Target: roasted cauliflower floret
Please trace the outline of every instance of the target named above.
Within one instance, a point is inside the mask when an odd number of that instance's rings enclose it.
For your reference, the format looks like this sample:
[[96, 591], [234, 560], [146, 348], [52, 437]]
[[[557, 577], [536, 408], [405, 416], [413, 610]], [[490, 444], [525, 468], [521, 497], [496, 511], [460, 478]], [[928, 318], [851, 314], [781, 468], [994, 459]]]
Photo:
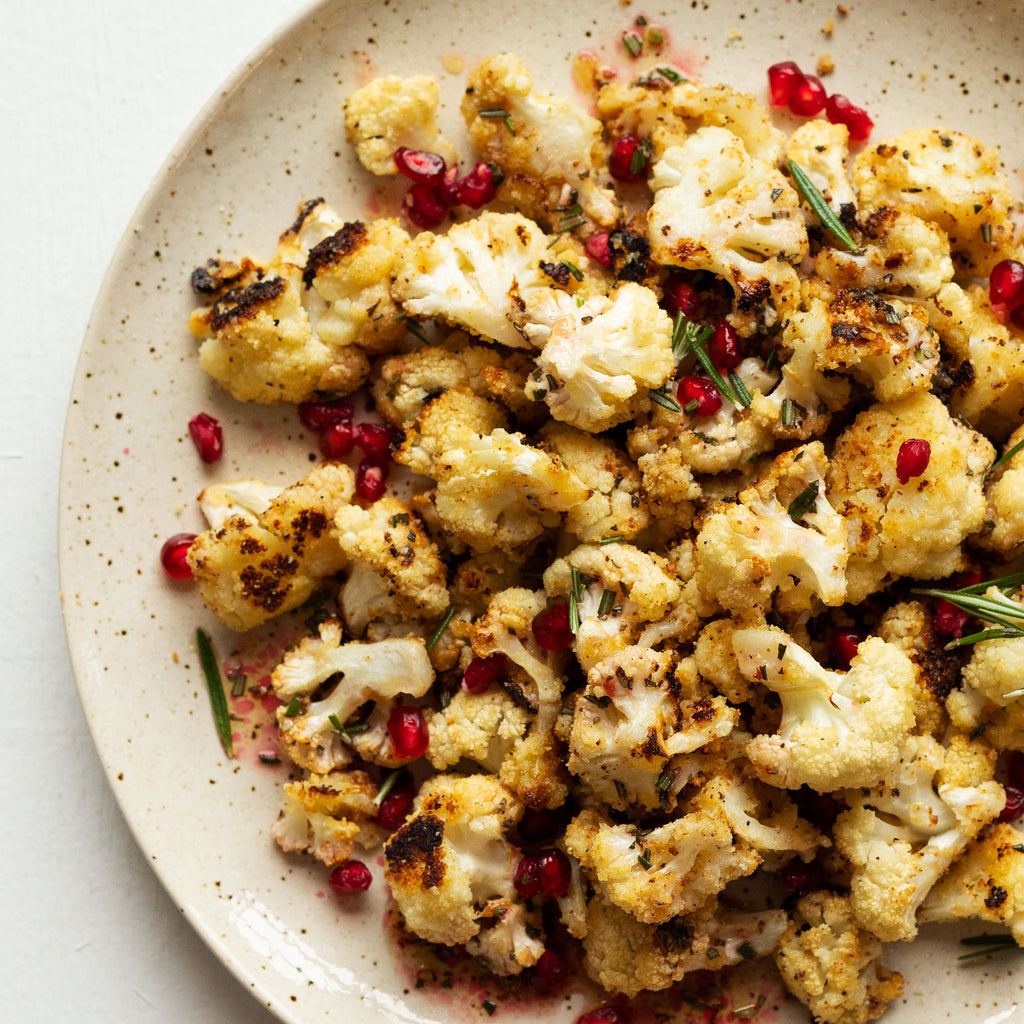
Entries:
[[354, 475], [347, 466], [325, 462], [312, 470], [302, 481], [281, 491], [257, 517], [248, 512], [232, 514], [196, 538], [189, 550], [188, 560], [204, 603], [231, 629], [248, 630], [305, 602], [327, 577], [341, 569], [347, 561], [333, 533], [333, 519], [338, 510], [349, 502], [354, 492]]
[[767, 607], [774, 598], [782, 608], [808, 610], [816, 599], [827, 605], [841, 605], [845, 597], [845, 569], [848, 547], [846, 525], [826, 499], [824, 480], [827, 463], [820, 440], [779, 455], [767, 476], [738, 494], [738, 504], [729, 505], [707, 517], [695, 542], [696, 582], [703, 594], [716, 600], [727, 610], [744, 611], [753, 606]]
[[[282, 702], [276, 714], [282, 745], [292, 760], [309, 771], [323, 774], [346, 766], [351, 761], [353, 749], [364, 759], [392, 767], [403, 762], [397, 758], [386, 727], [388, 712], [400, 696], [423, 697], [433, 683], [434, 673], [422, 638], [391, 638], [376, 643], [342, 642], [341, 625], [330, 619], [319, 627], [318, 636], [301, 639], [274, 670], [271, 679], [275, 694]], [[371, 715], [357, 725], [349, 721], [364, 704], [371, 701], [375, 703]]]
[[[987, 504], [985, 530], [972, 540], [983, 547], [1009, 555], [1016, 553], [1024, 543], [1024, 451], [1017, 451], [989, 475], [986, 480], [985, 493]], [[1024, 442], [1024, 425], [1011, 434], [1004, 447], [1003, 455], [1008, 454], [1015, 446]]]
[[[856, 213], [856, 196], [847, 175], [849, 130], [842, 124], [833, 124], [820, 117], [802, 123], [793, 133], [786, 147], [786, 160], [796, 163], [807, 175], [832, 211], [840, 218]], [[814, 216], [809, 206], [805, 206], [805, 216], [809, 219]]]
[[[931, 394], [921, 393], [896, 402], [873, 406], [860, 414], [837, 439], [826, 478], [831, 501], [839, 514], [845, 518], [849, 530], [850, 552], [847, 564], [847, 600], [855, 604], [901, 575], [932, 580], [949, 576], [959, 569], [963, 541], [982, 527], [985, 518], [984, 475], [994, 456], [993, 447], [983, 436], [953, 418], [940, 400]], [[924, 472], [902, 484], [897, 477], [897, 457], [904, 440], [921, 439], [930, 444], [930, 457]]]
[[[498, 164], [506, 175], [498, 190], [498, 197], [555, 231], [571, 212], [592, 225], [610, 227], [619, 219], [614, 193], [596, 180], [605, 158], [601, 123], [571, 100], [534, 90], [529, 70], [518, 57], [507, 53], [488, 58], [470, 72], [461, 108], [472, 142], [483, 160]], [[491, 111], [502, 111], [504, 116], [495, 116]]]
[[992, 779], [994, 751], [957, 735], [946, 748], [930, 736], [910, 736], [899, 763], [874, 787], [844, 795], [851, 808], [840, 815], [832, 831], [836, 847], [851, 866], [851, 906], [860, 924], [884, 941], [909, 940], [917, 934], [916, 913], [929, 891], [980, 830], [1000, 813], [1006, 800], [1001, 786]]
[[912, 130], [863, 150], [854, 162], [851, 175], [863, 209], [868, 212], [887, 206], [895, 207], [936, 224], [948, 234], [957, 265], [977, 276], [985, 276], [997, 261], [1012, 256], [1013, 228], [1009, 217], [1015, 203], [1000, 165], [999, 151], [961, 133], [938, 127]]
[[442, 136], [436, 121], [440, 87], [436, 79], [423, 75], [407, 77], [387, 76], [375, 78], [348, 96], [344, 105], [346, 140], [354, 146], [359, 162], [374, 175], [387, 175], [399, 173], [392, 156], [399, 147], [437, 153], [450, 165], [457, 162], [455, 148]]
[[505, 836], [523, 814], [523, 804], [490, 775], [460, 777], [440, 775], [426, 783], [416, 799], [413, 817], [394, 833], [385, 846], [385, 876], [408, 929], [427, 941], [449, 945], [466, 945], [467, 951], [483, 958], [494, 974], [514, 975], [537, 962], [544, 950], [540, 913], [525, 906], [512, 883], [518, 853]]
[[649, 182], [655, 195], [647, 217], [652, 256], [659, 263], [713, 272], [733, 286], [742, 332], [751, 334], [758, 324], [771, 327], [797, 305], [799, 288], [794, 267], [807, 252], [807, 235], [795, 190], [776, 168], [747, 154], [740, 140], [724, 128], [708, 127], [699, 129], [681, 145], [669, 147], [654, 168]]
[[882, 962], [883, 949], [880, 941], [859, 925], [851, 910], [849, 898], [830, 892], [811, 892], [799, 900], [775, 954], [776, 963], [788, 990], [808, 1008], [816, 1024], [860, 1024], [880, 1017], [891, 1002], [903, 993], [903, 979], [900, 974], [889, 971]]
[[740, 670], [748, 681], [758, 681], [781, 696], [782, 716], [777, 733], [756, 735], [747, 746], [747, 755], [763, 781], [775, 786], [794, 789], [806, 784], [822, 793], [848, 787], [873, 785], [897, 764], [914, 722], [915, 669], [906, 655], [895, 646], [872, 636], [861, 643], [847, 673], [833, 672], [822, 667], [811, 654], [776, 627], [735, 630], [732, 639]]
[[435, 769], [442, 770], [452, 767], [465, 757], [497, 775], [505, 758], [525, 735], [531, 720], [529, 712], [502, 687], [493, 684], [485, 693], [472, 694], [463, 689], [458, 690], [444, 710], [424, 712], [431, 737], [425, 756]]
[[303, 780], [284, 783], [280, 817], [271, 828], [271, 834], [281, 848], [288, 852], [308, 852], [327, 866], [333, 866], [351, 857], [355, 844], [370, 849], [383, 840], [384, 832], [375, 822], [377, 786], [366, 772], [355, 770], [348, 772], [334, 772], [324, 775], [313, 774]]

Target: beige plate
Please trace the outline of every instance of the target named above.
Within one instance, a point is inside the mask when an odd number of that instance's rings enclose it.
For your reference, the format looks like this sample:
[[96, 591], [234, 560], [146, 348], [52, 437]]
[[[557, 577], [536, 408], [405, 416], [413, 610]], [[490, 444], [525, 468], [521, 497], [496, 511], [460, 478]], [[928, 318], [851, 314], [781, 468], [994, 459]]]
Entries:
[[[344, 142], [339, 109], [346, 94], [375, 74], [426, 72], [444, 81], [447, 125], [456, 123], [461, 68], [502, 47], [520, 53], [543, 88], [570, 92], [569, 59], [582, 46], [613, 52], [618, 34], [642, 8], [611, 0], [462, 1], [451, 6], [403, 0], [381, 3], [338, 0], [313, 8], [284, 29], [228, 81], [175, 150], [139, 207], [110, 268], [85, 339], [68, 418], [61, 496], [61, 553], [67, 634], [83, 704], [104, 765], [128, 821], [168, 890], [216, 954], [286, 1022], [483, 1020], [482, 992], [458, 996], [414, 988], [405, 957], [385, 935], [382, 884], [346, 908], [325, 893], [325, 871], [279, 854], [268, 837], [282, 771], [259, 764], [251, 721], [238, 723], [242, 757], [228, 762], [218, 745], [192, 639], [196, 625], [206, 626], [225, 656], [234, 641], [219, 630], [188, 589], [164, 581], [156, 556], [164, 537], [203, 526], [193, 499], [204, 484], [250, 474], [287, 484], [305, 473], [313, 446], [292, 411], [235, 404], [202, 377], [184, 321], [191, 307], [188, 273], [212, 254], [267, 256], [301, 200], [322, 194], [346, 216], [365, 215], [375, 183], [356, 166]], [[669, 28], [674, 54], [704, 76], [764, 96], [766, 66], [790, 58], [809, 70], [825, 50], [836, 60], [828, 88], [847, 94], [877, 117], [876, 139], [905, 128], [943, 123], [1000, 144], [1012, 171], [1024, 158], [1019, 0], [972, 4], [959, 0], [911, 0], [903, 12], [890, 0], [854, 0], [845, 16], [832, 3], [766, 3], [696, 0], [670, 13], [644, 12]], [[1010, 958], [973, 968], [959, 967], [948, 933], [933, 933], [889, 957], [907, 976], [907, 996], [887, 1017], [892, 1023], [1009, 1021], [1022, 994]], [[185, 428], [199, 409], [215, 414], [225, 427], [227, 456], [210, 471], [198, 463]], [[572, 1020], [594, 997], [578, 991], [567, 1000], [525, 1011], [548, 1020]], [[806, 1021], [804, 1012], [771, 996], [759, 1020]], [[386, 189], [375, 197], [381, 211], [392, 212], [395, 193]], [[751, 1002], [748, 993], [737, 993], [732, 1008]]]

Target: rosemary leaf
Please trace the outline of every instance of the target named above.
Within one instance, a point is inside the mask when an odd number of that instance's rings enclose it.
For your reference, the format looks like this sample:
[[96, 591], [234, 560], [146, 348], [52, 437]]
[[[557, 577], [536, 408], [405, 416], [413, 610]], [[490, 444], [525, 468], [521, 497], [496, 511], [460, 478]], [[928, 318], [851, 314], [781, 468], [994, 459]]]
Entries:
[[233, 758], [234, 754], [230, 716], [218, 662], [208, 635], [202, 628], [196, 630], [196, 642], [208, 690], [216, 727], [223, 749], [229, 758]]
[[805, 515], [816, 510], [816, 500], [819, 494], [820, 483], [816, 480], [797, 496], [789, 505], [787, 510], [790, 518], [798, 524]]
[[454, 606], [450, 606], [441, 622], [427, 641], [426, 645], [427, 651], [434, 648], [447, 628], [455, 612]]
[[683, 412], [677, 400], [663, 388], [649, 390], [649, 398], [655, 403], [670, 411], [677, 413]]
[[846, 229], [805, 172], [798, 164], [791, 160], [787, 163], [794, 182], [821, 223], [848, 250], [855, 253], [860, 251]]
[[1024, 450], [1024, 440], [1021, 440], [996, 459], [986, 472], [986, 480], [995, 471], [1006, 463], [1022, 450]]

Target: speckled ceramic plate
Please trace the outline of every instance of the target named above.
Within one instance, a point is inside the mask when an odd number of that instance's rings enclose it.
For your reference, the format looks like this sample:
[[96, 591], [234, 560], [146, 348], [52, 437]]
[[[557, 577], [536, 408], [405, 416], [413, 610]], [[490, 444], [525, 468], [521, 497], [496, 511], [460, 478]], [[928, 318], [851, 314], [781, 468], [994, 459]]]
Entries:
[[[188, 273], [212, 254], [268, 256], [300, 200], [321, 195], [349, 217], [395, 210], [395, 192], [378, 188], [356, 165], [342, 137], [341, 100], [374, 74], [426, 72], [443, 81], [446, 125], [455, 126], [464, 68], [497, 49], [515, 50], [530, 64], [540, 87], [570, 92], [570, 57], [582, 47], [613, 56], [620, 33], [641, 11], [668, 28], [672, 56], [710, 82], [723, 81], [764, 96], [766, 65], [789, 58], [809, 69], [827, 52], [836, 64], [827, 84], [867, 107], [877, 120], [875, 138], [913, 126], [945, 124], [1000, 144], [1012, 173], [1024, 159], [1020, 1], [913, 0], [902, 10], [890, 0], [854, 0], [845, 15], [832, 3], [699, 0], [668, 10], [608, 0], [430, 3], [424, 0], [334, 1], [308, 10], [235, 73], [173, 153], [134, 217], [110, 269], [85, 340], [68, 417], [61, 492], [61, 551], [67, 632], [83, 703], [109, 779], [142, 848], [189, 920], [246, 987], [287, 1021], [416, 1022], [484, 1019], [483, 999], [497, 998], [500, 1017], [523, 1013], [554, 1021], [571, 1020], [595, 997], [579, 989], [553, 1004], [533, 1003], [517, 1011], [494, 990], [417, 988], [414, 952], [398, 948], [388, 935], [383, 885], [344, 906], [325, 892], [325, 873], [318, 865], [282, 856], [269, 838], [282, 771], [258, 759], [264, 746], [259, 702], [235, 703], [239, 758], [226, 760], [216, 737], [192, 636], [197, 625], [209, 629], [222, 656], [237, 650], [258, 683], [263, 636], [240, 648], [200, 606], [191, 590], [166, 581], [156, 555], [165, 536], [203, 527], [194, 499], [203, 485], [245, 474], [289, 484], [307, 470], [314, 449], [291, 410], [238, 405], [201, 375], [184, 321], [191, 307]], [[890, 959], [907, 977], [906, 994], [887, 1017], [894, 1024], [922, 1021], [993, 1022], [1015, 1019], [1022, 996], [1012, 957], [969, 969], [956, 964], [958, 949], [947, 933], [929, 930], [918, 943], [892, 950]], [[806, 1021], [805, 1013], [767, 987], [759, 1010], [756, 986], [725, 997], [722, 1006], [684, 1019]], [[205, 470], [188, 440], [186, 423], [200, 409], [217, 416], [226, 431], [226, 458]]]

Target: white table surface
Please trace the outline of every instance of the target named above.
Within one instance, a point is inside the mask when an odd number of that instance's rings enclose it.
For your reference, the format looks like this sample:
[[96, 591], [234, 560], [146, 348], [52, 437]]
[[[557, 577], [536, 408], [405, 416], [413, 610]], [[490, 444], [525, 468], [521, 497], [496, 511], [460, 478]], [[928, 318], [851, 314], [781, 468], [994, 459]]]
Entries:
[[273, 1019], [223, 967], [188, 926], [153, 874], [122, 818], [92, 746], [68, 662], [59, 606], [56, 543], [58, 469], [65, 410], [83, 332], [105, 268], [134, 208], [179, 136], [229, 73], [300, 5], [271, 0], [177, 0], [164, 4], [133, 0], [37, 0], [5, 6], [0, 79], [5, 142], [1, 164], [3, 305], [12, 318], [2, 336], [4, 373], [13, 382], [0, 405], [0, 518], [6, 591], [0, 623], [0, 647], [6, 654], [0, 690], [9, 713], [0, 755], [4, 780], [0, 805], [0, 1019], [26, 1024], [74, 1021], [78, 1024], [269, 1024]]

